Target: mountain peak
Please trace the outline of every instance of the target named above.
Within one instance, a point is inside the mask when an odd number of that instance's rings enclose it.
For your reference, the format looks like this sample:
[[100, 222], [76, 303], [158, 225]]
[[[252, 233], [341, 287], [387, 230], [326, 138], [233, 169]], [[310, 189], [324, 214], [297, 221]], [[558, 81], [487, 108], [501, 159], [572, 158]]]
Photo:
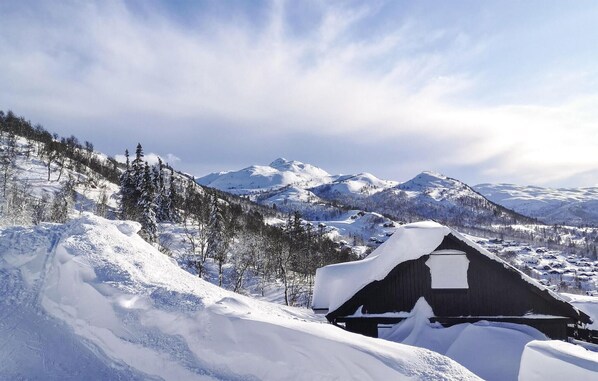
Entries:
[[286, 158], [280, 157], [270, 163], [269, 166], [276, 169], [285, 168], [294, 163], [299, 163], [299, 162], [287, 160]]
[[465, 185], [457, 180], [448, 177], [444, 175], [437, 172], [431, 171], [423, 171], [407, 182], [398, 185], [399, 189], [410, 190], [416, 190], [438, 188], [460, 188]]
[[426, 178], [443, 179], [441, 180], [447, 179], [447, 176], [444, 175], [438, 172], [428, 170], [422, 172], [418, 175], [416, 177]]

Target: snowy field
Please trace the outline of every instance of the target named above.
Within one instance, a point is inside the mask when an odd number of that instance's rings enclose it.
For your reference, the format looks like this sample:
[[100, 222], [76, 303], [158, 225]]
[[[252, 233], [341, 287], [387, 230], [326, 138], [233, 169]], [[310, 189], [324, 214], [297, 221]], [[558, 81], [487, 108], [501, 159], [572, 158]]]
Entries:
[[0, 291], [3, 297], [0, 301], [0, 379], [55, 380], [103, 379], [196, 380], [208, 379], [239, 380], [265, 379], [322, 380], [370, 379], [471, 380], [478, 378], [462, 366], [446, 357], [431, 351], [348, 333], [315, 319], [310, 311], [261, 302], [226, 291], [183, 271], [167, 257], [136, 235], [139, 226], [135, 223], [105, 220], [91, 215], [86, 215], [64, 225], [44, 224], [37, 227], [14, 227], [0, 229]]
[[[144, 380], [378, 380], [401, 379], [428, 380], [472, 380], [478, 378], [450, 357], [485, 379], [514, 379], [517, 374], [534, 375], [535, 370], [519, 369], [519, 360], [527, 343], [545, 339], [536, 330], [504, 325], [467, 324], [444, 329], [426, 322], [426, 305], [419, 305], [406, 321], [381, 333], [388, 341], [349, 333], [321, 321], [309, 311], [260, 301], [223, 290], [180, 269], [173, 261], [137, 236], [139, 225], [131, 222], [111, 221], [87, 214], [64, 225], [46, 223], [36, 227], [13, 227], [0, 229], [0, 294], [0, 380], [55, 380], [108, 379]], [[598, 364], [598, 355], [565, 343], [549, 353], [551, 362], [565, 361], [575, 374]], [[545, 354], [533, 348], [531, 358]], [[570, 355], [579, 352], [572, 361]]]

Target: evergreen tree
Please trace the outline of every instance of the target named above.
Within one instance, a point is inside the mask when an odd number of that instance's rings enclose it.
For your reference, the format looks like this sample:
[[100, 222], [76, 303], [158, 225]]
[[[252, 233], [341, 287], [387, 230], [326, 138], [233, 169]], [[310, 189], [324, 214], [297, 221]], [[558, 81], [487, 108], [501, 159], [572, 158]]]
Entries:
[[175, 180], [174, 171], [171, 167], [169, 179], [169, 188], [167, 198], [165, 201], [166, 203], [166, 207], [168, 211], [168, 216], [170, 221], [175, 222], [180, 222], [180, 217], [177, 210], [178, 200]]
[[133, 172], [130, 163], [128, 150], [125, 150], [126, 163], [126, 167], [120, 178], [120, 194], [121, 198], [120, 205], [121, 219], [137, 220], [137, 187], [134, 181]]
[[167, 202], [168, 197], [167, 192], [165, 185], [163, 166], [162, 160], [158, 157], [158, 163], [153, 168], [153, 176], [156, 194], [156, 214], [158, 222], [171, 221], [169, 214]]
[[154, 184], [149, 166], [146, 162], [143, 172], [142, 181], [139, 188], [140, 196], [138, 200], [137, 208], [139, 213], [139, 221], [142, 227], [141, 234], [148, 242], [153, 243], [157, 241], [157, 226], [155, 208], [156, 210], [155, 199], [155, 191]]

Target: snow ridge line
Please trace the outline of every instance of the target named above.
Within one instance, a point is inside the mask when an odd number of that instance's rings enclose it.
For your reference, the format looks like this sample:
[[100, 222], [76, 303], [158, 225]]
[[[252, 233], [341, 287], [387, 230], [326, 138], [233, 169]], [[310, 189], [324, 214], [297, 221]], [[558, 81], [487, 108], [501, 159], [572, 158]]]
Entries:
[[42, 295], [46, 281], [48, 275], [54, 259], [56, 255], [56, 249], [62, 237], [62, 228], [60, 233], [52, 233], [50, 246], [48, 247], [46, 259], [45, 257], [44, 261], [43, 268], [40, 279], [35, 283], [39, 283], [36, 286], [35, 297], [32, 303], [36, 306], [40, 305], [39, 301]]

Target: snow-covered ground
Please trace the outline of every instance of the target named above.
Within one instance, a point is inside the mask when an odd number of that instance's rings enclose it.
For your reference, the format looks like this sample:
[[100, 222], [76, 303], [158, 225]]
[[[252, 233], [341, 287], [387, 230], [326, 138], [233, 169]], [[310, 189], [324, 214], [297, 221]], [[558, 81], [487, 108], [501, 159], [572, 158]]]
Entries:
[[578, 290], [594, 294], [598, 289], [598, 260], [567, 254], [560, 250], [554, 250], [544, 247], [540, 247], [517, 241], [472, 237], [473, 240], [491, 252], [495, 253], [532, 277], [538, 280], [545, 285], [550, 286], [555, 290], [566, 291], [570, 289]]
[[342, 380], [348, 379], [373, 380], [391, 379], [458, 380], [477, 379], [474, 375], [452, 360], [431, 351], [352, 334], [322, 322], [308, 311], [258, 301], [223, 290], [180, 269], [173, 261], [137, 236], [138, 223], [110, 221], [88, 214], [63, 225], [45, 224], [35, 227], [13, 227], [0, 229], [0, 338], [0, 379], [55, 380], [99, 379], [166, 380], [220, 379], [233, 380], [267, 379]]
[[509, 381], [579, 380], [590, 381], [598, 380], [598, 353], [587, 350], [581, 346], [556, 340], [550, 340], [542, 333], [531, 327], [517, 324], [482, 321], [472, 324], [459, 324], [446, 328], [437, 323], [430, 323], [428, 318], [435, 315], [430, 307], [422, 297], [412, 311], [406, 314], [407, 318], [399, 324], [379, 327], [379, 337], [387, 340], [429, 349], [453, 359], [466, 367], [484, 380]]
[[519, 381], [526, 381], [563, 380], [578, 380], [593, 381], [598, 380], [598, 355], [585, 349], [580, 346], [558, 341], [532, 341], [527, 344], [523, 352], [519, 374]]
[[[429, 323], [428, 318], [435, 315], [430, 307], [422, 297], [416, 304], [413, 310], [404, 321], [396, 325], [379, 329], [379, 336], [387, 340], [430, 349], [454, 359], [485, 380], [508, 381], [517, 379], [522, 354], [527, 343], [533, 340], [548, 340], [545, 335], [533, 328], [523, 325], [482, 321], [474, 324], [460, 324], [446, 328], [437, 323]], [[594, 354], [597, 361], [598, 354]]]
[[[31, 196], [41, 199], [46, 196], [50, 204], [54, 195], [59, 193], [67, 181], [73, 181], [76, 197], [73, 212], [79, 213], [85, 211], [95, 211], [98, 204], [103, 197], [109, 210], [115, 210], [117, 206], [117, 195], [119, 187], [98, 175], [90, 176], [91, 169], [81, 167], [86, 171], [77, 172], [72, 162], [66, 158], [63, 168], [55, 161], [50, 164], [50, 175], [48, 179], [48, 167], [47, 163], [40, 154], [41, 146], [30, 142], [24, 138], [18, 138], [16, 144], [17, 153], [14, 167], [10, 172], [15, 178], [14, 182]], [[0, 226], [14, 223], [7, 214], [0, 213]], [[104, 161], [108, 161], [104, 154], [93, 152], [95, 158]]]

